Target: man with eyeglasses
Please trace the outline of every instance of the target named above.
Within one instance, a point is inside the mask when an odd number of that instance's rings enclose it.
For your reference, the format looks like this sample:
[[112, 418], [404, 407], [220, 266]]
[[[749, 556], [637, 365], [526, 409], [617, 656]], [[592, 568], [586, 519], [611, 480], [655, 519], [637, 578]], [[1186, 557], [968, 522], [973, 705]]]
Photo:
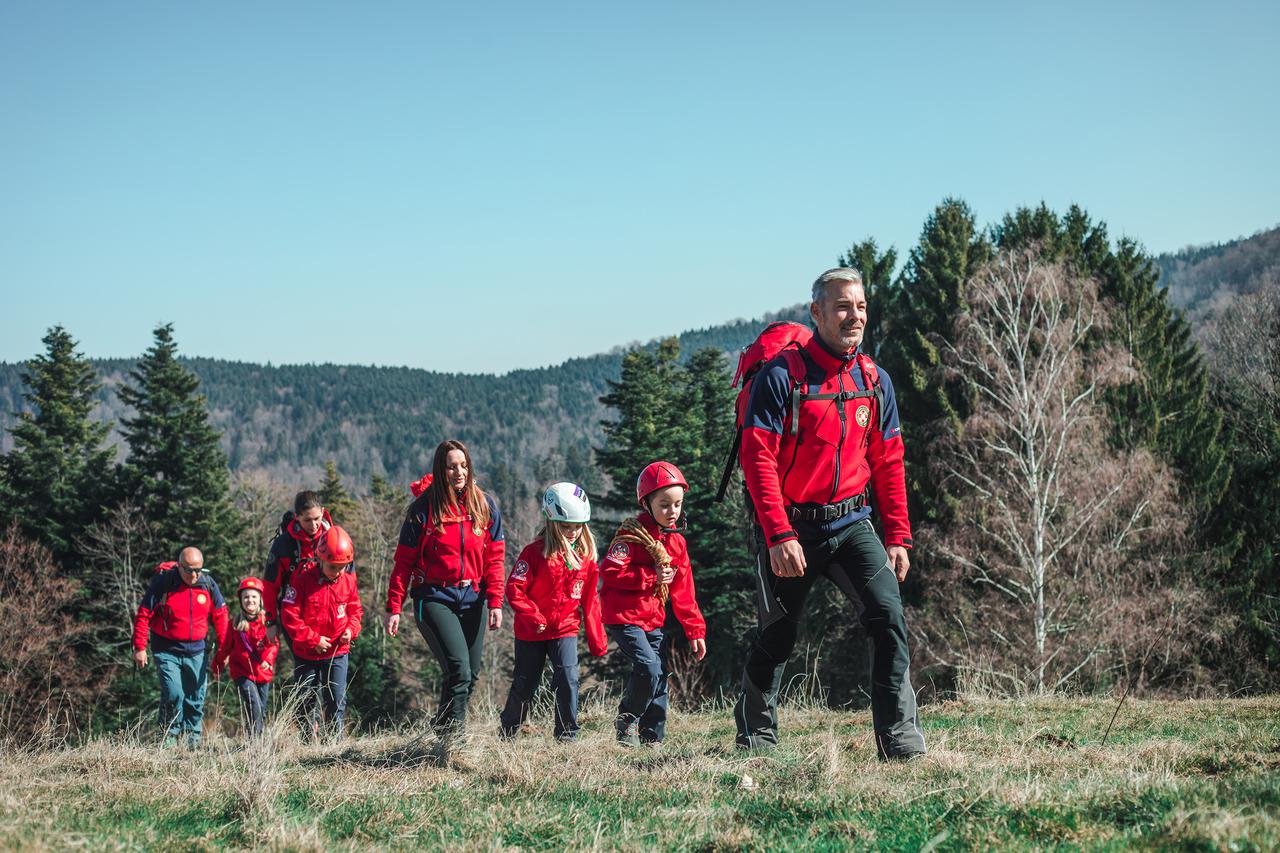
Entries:
[[173, 746], [181, 736], [188, 748], [196, 748], [201, 740], [203, 706], [212, 651], [208, 644], [210, 623], [216, 643], [223, 644], [228, 636], [228, 609], [215, 580], [203, 571], [203, 554], [195, 547], [182, 549], [176, 563], [162, 563], [149, 585], [135, 614], [133, 634], [134, 660], [139, 668], [147, 666], [147, 644], [150, 640], [160, 684], [160, 724], [165, 733], [164, 746]]

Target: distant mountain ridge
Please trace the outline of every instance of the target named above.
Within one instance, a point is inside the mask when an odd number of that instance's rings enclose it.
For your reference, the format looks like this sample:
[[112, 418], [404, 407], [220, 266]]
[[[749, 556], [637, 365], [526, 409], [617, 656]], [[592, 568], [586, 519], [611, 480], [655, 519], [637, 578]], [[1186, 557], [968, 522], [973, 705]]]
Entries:
[[1177, 252], [1160, 255], [1155, 259], [1162, 272], [1161, 285], [1168, 288], [1171, 303], [1187, 311], [1193, 320], [1207, 313], [1219, 310], [1232, 299], [1268, 288], [1280, 287], [1280, 227], [1261, 231], [1254, 235], [1220, 244], [1187, 248]]
[[[552, 476], [573, 477], [590, 484], [597, 476], [591, 449], [604, 441], [601, 422], [609, 415], [598, 399], [619, 376], [623, 346], [611, 352], [571, 359], [559, 365], [500, 374], [450, 374], [415, 368], [326, 365], [268, 366], [206, 358], [183, 359], [199, 377], [233, 471], [262, 470], [290, 486], [317, 483], [327, 458], [358, 489], [376, 472], [402, 484], [427, 469], [434, 445], [444, 436], [458, 437], [472, 445], [478, 462], [500, 494]], [[1280, 285], [1280, 227], [1220, 245], [1190, 248], [1156, 257], [1172, 303], [1196, 315], [1246, 292]], [[755, 320], [739, 320], [678, 334], [684, 354], [709, 346], [731, 353], [749, 342], [766, 322], [777, 319], [805, 320], [805, 305], [797, 304]], [[98, 416], [119, 423], [126, 412], [116, 393], [134, 363], [132, 359], [94, 360], [104, 381]], [[22, 405], [21, 364], [0, 364], [0, 428], [10, 427]], [[7, 431], [0, 435], [0, 451], [8, 452], [13, 442]]]
[[[538, 467], [590, 482], [595, 470], [591, 449], [604, 441], [601, 423], [608, 413], [598, 400], [619, 375], [624, 348], [611, 352], [573, 359], [552, 367], [514, 370], [504, 374], [452, 374], [408, 367], [374, 367], [326, 364], [268, 366], [206, 358], [185, 358], [181, 361], [198, 375], [233, 471], [262, 470], [288, 485], [318, 483], [325, 460], [333, 459], [341, 473], [360, 489], [375, 472], [403, 483], [427, 470], [435, 444], [444, 437], [457, 437], [473, 446], [478, 465], [497, 483], [539, 479]], [[804, 316], [802, 304], [763, 317], [687, 331], [677, 336], [685, 355], [708, 346], [731, 352], [749, 342], [766, 321]], [[104, 382], [97, 416], [118, 423], [127, 413], [117, 393], [135, 362], [131, 359], [93, 360]], [[0, 364], [0, 427], [12, 426], [14, 413], [22, 408], [21, 364]], [[7, 452], [13, 441], [6, 431], [0, 439], [0, 450]]]

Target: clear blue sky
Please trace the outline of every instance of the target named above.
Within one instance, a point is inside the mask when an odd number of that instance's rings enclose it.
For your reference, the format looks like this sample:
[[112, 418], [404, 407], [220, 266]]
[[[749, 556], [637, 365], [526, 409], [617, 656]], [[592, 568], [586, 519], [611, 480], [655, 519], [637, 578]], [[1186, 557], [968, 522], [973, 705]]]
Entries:
[[1020, 204], [1076, 202], [1155, 252], [1244, 235], [1280, 223], [1279, 3], [607, 3], [75, 3], [8, 0], [0, 15], [0, 361], [30, 357], [50, 324], [65, 324], [91, 356], [136, 355], [158, 322], [173, 320], [184, 353], [272, 363], [327, 361], [483, 371], [547, 364], [641, 339], [761, 313], [801, 300], [811, 279], [852, 242], [869, 236], [904, 251], [943, 196], [961, 195], [985, 222]]

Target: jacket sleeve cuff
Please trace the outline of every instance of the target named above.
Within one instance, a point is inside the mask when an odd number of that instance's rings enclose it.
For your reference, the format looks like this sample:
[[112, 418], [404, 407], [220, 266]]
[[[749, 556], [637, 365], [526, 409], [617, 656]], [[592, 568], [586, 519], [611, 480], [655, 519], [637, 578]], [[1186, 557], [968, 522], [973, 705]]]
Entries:
[[899, 534], [897, 535], [890, 535], [886, 536], [886, 546], [899, 546], [910, 550], [913, 546], [912, 536]]
[[771, 547], [785, 541], [794, 540], [798, 539], [798, 535], [794, 529], [785, 529], [768, 536], [766, 546]]

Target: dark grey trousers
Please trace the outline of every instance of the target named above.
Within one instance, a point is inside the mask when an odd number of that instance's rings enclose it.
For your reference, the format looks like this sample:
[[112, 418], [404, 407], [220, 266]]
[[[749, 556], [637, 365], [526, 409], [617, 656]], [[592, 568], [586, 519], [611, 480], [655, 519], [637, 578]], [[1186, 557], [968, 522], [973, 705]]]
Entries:
[[757, 558], [756, 589], [760, 631], [749, 651], [743, 675], [743, 691], [735, 707], [738, 745], [750, 748], [776, 746], [778, 739], [777, 704], [783, 671], [793, 649], [809, 592], [818, 576], [826, 576], [847, 596], [863, 605], [862, 619], [873, 646], [872, 679], [872, 712], [878, 752], [883, 759], [925, 751], [925, 741], [919, 728], [915, 695], [910, 683], [907, 633], [897, 580], [885, 550], [868, 519], [850, 525], [827, 541], [801, 542], [808, 565], [804, 577], [780, 578], [771, 570], [768, 550], [757, 530], [756, 542]]

